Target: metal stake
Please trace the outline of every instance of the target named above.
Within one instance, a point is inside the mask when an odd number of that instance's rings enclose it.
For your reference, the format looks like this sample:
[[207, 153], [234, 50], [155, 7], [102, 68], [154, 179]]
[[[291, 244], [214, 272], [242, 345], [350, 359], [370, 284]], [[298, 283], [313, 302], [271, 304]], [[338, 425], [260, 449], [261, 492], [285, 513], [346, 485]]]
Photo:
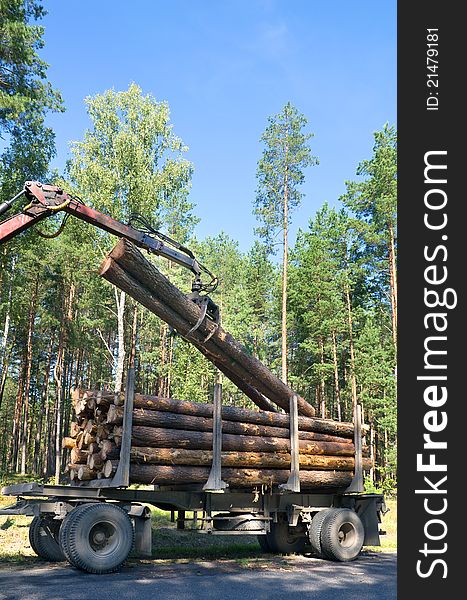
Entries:
[[354, 476], [349, 486], [346, 490], [346, 492], [353, 492], [360, 493], [364, 491], [363, 474], [362, 451], [362, 408], [360, 404], [356, 404], [354, 408], [354, 436], [355, 458], [355, 467]]
[[291, 468], [289, 477], [286, 483], [279, 486], [279, 489], [285, 491], [300, 492], [299, 465], [299, 450], [298, 427], [298, 412], [297, 397], [295, 394], [290, 398], [289, 421], [290, 447], [291, 461]]
[[222, 384], [216, 383], [214, 387], [213, 418], [213, 459], [210, 474], [207, 482], [203, 487], [203, 491], [214, 492], [223, 492], [224, 489], [228, 487], [228, 484], [221, 480], [221, 461], [222, 439], [222, 420], [221, 416], [222, 396]]

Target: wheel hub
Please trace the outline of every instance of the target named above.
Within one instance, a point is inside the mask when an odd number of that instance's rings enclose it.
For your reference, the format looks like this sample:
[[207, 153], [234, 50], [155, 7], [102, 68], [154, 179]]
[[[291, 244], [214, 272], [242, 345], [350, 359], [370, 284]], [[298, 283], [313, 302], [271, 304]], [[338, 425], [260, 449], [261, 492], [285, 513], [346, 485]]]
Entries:
[[341, 546], [346, 547], [350, 547], [354, 542], [356, 534], [355, 528], [352, 523], [346, 523], [342, 524], [338, 531], [338, 541]]
[[115, 528], [111, 523], [106, 523], [102, 522], [94, 525], [89, 532], [89, 542], [92, 549], [98, 552], [105, 549], [111, 551], [116, 543]]

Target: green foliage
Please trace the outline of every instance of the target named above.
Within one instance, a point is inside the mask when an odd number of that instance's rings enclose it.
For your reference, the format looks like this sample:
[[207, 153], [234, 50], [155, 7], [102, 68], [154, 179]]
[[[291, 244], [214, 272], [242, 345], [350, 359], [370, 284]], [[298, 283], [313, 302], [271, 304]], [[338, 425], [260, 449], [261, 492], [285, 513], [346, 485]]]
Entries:
[[[104, 209], [115, 218], [124, 221], [133, 213], [140, 213], [156, 224], [166, 212], [171, 216], [170, 230], [175, 230], [175, 216], [178, 212], [180, 203], [185, 202], [189, 190], [193, 167], [182, 155], [188, 150], [179, 137], [175, 136], [170, 120], [170, 112], [167, 102], [158, 102], [150, 95], [145, 96], [137, 85], [131, 84], [126, 92], [110, 90], [85, 100], [93, 128], [85, 133], [83, 141], [72, 142], [71, 148], [73, 157], [69, 167], [70, 177], [80, 190], [83, 196], [99, 209]], [[187, 220], [192, 204], [180, 207], [184, 210], [183, 219]], [[183, 228], [183, 221], [177, 225]]]
[[346, 194], [341, 197], [342, 202], [356, 215], [355, 227], [359, 235], [362, 246], [362, 251], [368, 271], [368, 277], [371, 281], [373, 294], [378, 298], [378, 302], [384, 301], [381, 291], [388, 285], [389, 275], [389, 270], [387, 266], [391, 244], [391, 238], [397, 237], [397, 134], [395, 128], [386, 124], [381, 131], [375, 132], [374, 137], [373, 155], [370, 159], [362, 161], [359, 165], [356, 173], [362, 180], [355, 182], [346, 182], [347, 188]]
[[43, 46], [43, 37], [44, 29], [40, 26], [30, 23], [40, 19], [46, 14], [41, 4], [34, 0], [30, 1], [22, 0], [0, 0], [0, 132], [9, 131], [23, 119], [25, 114], [34, 115], [43, 115], [46, 110], [61, 110], [61, 95], [54, 89], [46, 79], [47, 64], [39, 57], [38, 52]]

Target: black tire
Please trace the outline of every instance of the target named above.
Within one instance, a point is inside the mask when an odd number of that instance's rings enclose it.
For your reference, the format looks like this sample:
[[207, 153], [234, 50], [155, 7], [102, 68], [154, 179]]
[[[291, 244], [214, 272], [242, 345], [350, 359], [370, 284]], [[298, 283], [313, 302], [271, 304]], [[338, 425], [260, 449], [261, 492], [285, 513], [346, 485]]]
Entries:
[[342, 562], [352, 561], [358, 556], [362, 548], [364, 540], [364, 527], [358, 515], [353, 511], [349, 509], [331, 509], [324, 520], [321, 531], [321, 544], [324, 555], [329, 559]]
[[101, 503], [82, 505], [69, 513], [62, 535], [62, 544], [66, 551], [66, 556], [72, 565], [81, 570], [96, 574], [110, 573], [118, 570], [126, 560], [133, 547], [134, 541], [134, 531], [132, 523], [126, 512], [115, 504]]
[[220, 513], [213, 518], [213, 525], [214, 529], [222, 531], [259, 531], [263, 529], [263, 523], [260, 521], [255, 519], [255, 515], [250, 513], [235, 514], [231, 513]]
[[307, 551], [307, 541], [304, 526], [299, 522], [298, 526], [290, 527], [287, 520], [286, 515], [281, 513], [277, 523], [271, 522], [270, 526], [271, 530], [266, 535], [266, 542], [270, 549], [270, 552], [284, 554], [303, 553]]
[[263, 553], [272, 553], [272, 551], [271, 547], [270, 547], [267, 539], [267, 535], [258, 535], [257, 538], [260, 547]]
[[321, 537], [321, 533], [324, 519], [327, 517], [331, 509], [326, 509], [316, 513], [313, 517], [310, 527], [309, 532], [309, 538], [313, 553], [319, 558], [326, 558], [322, 550]]
[[59, 531], [61, 522], [52, 518], [52, 517], [40, 515], [33, 518], [29, 528], [29, 538], [30, 544], [34, 552], [40, 557], [51, 562], [61, 562], [66, 559], [60, 547], [58, 539]]
[[87, 505], [79, 505], [73, 509], [67, 514], [62, 523], [59, 533], [58, 541], [61, 549], [67, 561], [71, 564], [71, 561], [68, 549], [69, 531], [70, 524], [74, 518], [77, 512], [81, 509]]

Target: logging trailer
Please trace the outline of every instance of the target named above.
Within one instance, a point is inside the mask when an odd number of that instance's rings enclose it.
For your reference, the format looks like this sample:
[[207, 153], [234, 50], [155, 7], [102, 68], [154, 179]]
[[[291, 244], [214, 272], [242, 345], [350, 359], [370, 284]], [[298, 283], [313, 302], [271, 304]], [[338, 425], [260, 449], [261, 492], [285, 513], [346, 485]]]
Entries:
[[[216, 383], [213, 396], [212, 463], [209, 476], [205, 484], [154, 485], [136, 488], [130, 486], [130, 459], [135, 371], [129, 368], [126, 385], [120, 458], [116, 472], [111, 479], [100, 479], [82, 482], [78, 485], [52, 485], [28, 483], [5, 486], [2, 495], [16, 497], [16, 502], [0, 511], [0, 515], [25, 515], [33, 517], [29, 532], [30, 544], [35, 553], [49, 561], [67, 561], [73, 566], [90, 573], [108, 573], [118, 570], [132, 550], [140, 557], [151, 557], [152, 535], [149, 505], [171, 512], [179, 528], [189, 525], [199, 533], [211, 535], [256, 535], [263, 551], [277, 553], [310, 553], [329, 560], [348, 561], [356, 559], [364, 545], [379, 545], [381, 515], [387, 511], [382, 494], [364, 494], [362, 456], [362, 418], [360, 405], [354, 408], [355, 469], [351, 484], [344, 489], [301, 491], [299, 473], [299, 440], [297, 395], [289, 397], [290, 475], [285, 484], [236, 489], [222, 481], [221, 451], [222, 447], [222, 385]], [[31, 202], [22, 212], [0, 224], [0, 244], [58, 210], [63, 210], [112, 233], [129, 239], [152, 252], [167, 257], [191, 269], [195, 276], [191, 298], [200, 306], [202, 316], [218, 321], [218, 309], [209, 297], [198, 294], [213, 289], [216, 280], [209, 271], [200, 265], [190, 251], [154, 230], [148, 231], [160, 239], [154, 239], [148, 233], [120, 223], [86, 206], [56, 187], [27, 182], [23, 191]], [[0, 215], [11, 207], [16, 197], [0, 206]], [[200, 281], [201, 270], [212, 278], [207, 286]], [[175, 250], [168, 248], [164, 242], [174, 246]], [[189, 519], [186, 512], [194, 513]]]

